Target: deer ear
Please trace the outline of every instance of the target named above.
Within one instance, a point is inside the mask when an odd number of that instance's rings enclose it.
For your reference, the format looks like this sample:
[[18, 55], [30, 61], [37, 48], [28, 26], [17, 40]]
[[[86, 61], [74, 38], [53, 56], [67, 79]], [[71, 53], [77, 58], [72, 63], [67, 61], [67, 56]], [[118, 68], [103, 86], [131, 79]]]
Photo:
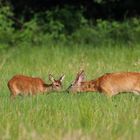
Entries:
[[84, 82], [85, 77], [84, 70], [81, 71], [81, 72], [77, 74], [77, 78], [76, 81], [79, 85], [83, 80]]
[[65, 77], [65, 75], [62, 75], [59, 80], [60, 80], [61, 83], [64, 79]]
[[49, 80], [53, 82], [55, 81], [54, 77], [50, 74], [49, 75]]

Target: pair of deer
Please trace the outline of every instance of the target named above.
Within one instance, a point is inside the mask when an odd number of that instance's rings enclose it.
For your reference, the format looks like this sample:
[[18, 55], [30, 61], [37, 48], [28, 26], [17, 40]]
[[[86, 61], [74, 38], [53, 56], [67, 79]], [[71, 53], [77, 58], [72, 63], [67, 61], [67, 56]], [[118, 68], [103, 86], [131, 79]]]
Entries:
[[[85, 75], [83, 69], [82, 71], [78, 73], [74, 82], [70, 85], [66, 91], [69, 92], [75, 93], [80, 92], [99, 92], [103, 93], [108, 96], [112, 96], [116, 95], [121, 92], [130, 92], [140, 95], [140, 73], [136, 72], [129, 72], [111, 73], [107, 73], [96, 79], [88, 81], [84, 81], [84, 79]], [[49, 78], [52, 83], [50, 84], [46, 84], [42, 79], [38, 78], [34, 78], [26, 76], [20, 75], [15, 75], [10, 81], [9, 79], [8, 86], [12, 97], [13, 97], [20, 94], [29, 95], [29, 94], [34, 95], [38, 93], [41, 93], [53, 91], [60, 91], [62, 88], [62, 82], [65, 76], [66, 75], [62, 75], [58, 80], [55, 80], [53, 76], [50, 73]]]

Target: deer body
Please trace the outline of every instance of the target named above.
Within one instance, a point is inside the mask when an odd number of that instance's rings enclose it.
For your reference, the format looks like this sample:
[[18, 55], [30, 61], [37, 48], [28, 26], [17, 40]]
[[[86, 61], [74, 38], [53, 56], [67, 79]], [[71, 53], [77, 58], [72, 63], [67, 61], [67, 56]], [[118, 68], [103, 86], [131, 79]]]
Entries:
[[73, 84], [73, 86], [69, 87], [69, 91], [76, 92], [101, 92], [105, 94], [105, 95], [112, 96], [116, 95], [121, 92], [132, 92], [140, 95], [140, 73], [132, 72], [127, 72], [113, 73], [109, 73], [105, 74], [102, 76], [94, 80], [86, 81], [82, 80], [84, 79], [83, 70], [79, 75], [78, 73], [76, 80]]
[[20, 94], [25, 95], [34, 95], [38, 93], [50, 92], [51, 91], [56, 90], [56, 91], [61, 89], [62, 85], [61, 83], [64, 77], [60, 77], [60, 79], [59, 80], [55, 80], [52, 76], [53, 75], [49, 75], [49, 77], [52, 82], [51, 84], [46, 84], [42, 79], [35, 77], [35, 78], [27, 76], [21, 75], [14, 75], [12, 79], [8, 81], [8, 87], [11, 93], [11, 96], [15, 96]]

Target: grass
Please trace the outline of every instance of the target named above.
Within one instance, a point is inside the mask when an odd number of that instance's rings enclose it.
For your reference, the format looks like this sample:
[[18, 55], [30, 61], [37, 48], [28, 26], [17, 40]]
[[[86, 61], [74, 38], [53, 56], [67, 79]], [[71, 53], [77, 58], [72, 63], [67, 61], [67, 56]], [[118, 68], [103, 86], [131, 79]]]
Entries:
[[140, 136], [140, 97], [130, 93], [126, 94], [121, 94], [112, 98], [108, 98], [102, 94], [96, 93], [83, 93], [75, 95], [69, 94], [65, 92], [48, 94], [30, 97], [18, 97], [14, 100], [9, 100], [9, 91], [7, 87], [7, 82], [14, 74], [22, 74], [40, 77], [49, 83], [48, 74], [52, 73], [56, 78], [63, 74], [66, 75], [63, 85], [64, 89], [65, 90], [74, 79], [76, 74], [80, 69], [84, 69], [86, 74], [86, 79], [93, 79], [107, 72], [124, 71], [140, 71], [140, 45], [136, 45], [133, 49], [126, 46], [107, 46], [95, 47], [84, 45], [79, 46], [79, 45], [70, 46], [56, 45], [50, 47], [48, 43], [46, 46], [35, 47], [21, 46], [9, 49], [8, 51], [0, 51], [0, 58], [1, 59], [0, 66], [0, 119], [0, 139], [5, 140], [29, 140], [33, 139], [42, 140], [89, 140], [93, 139], [104, 140], [138, 140]]

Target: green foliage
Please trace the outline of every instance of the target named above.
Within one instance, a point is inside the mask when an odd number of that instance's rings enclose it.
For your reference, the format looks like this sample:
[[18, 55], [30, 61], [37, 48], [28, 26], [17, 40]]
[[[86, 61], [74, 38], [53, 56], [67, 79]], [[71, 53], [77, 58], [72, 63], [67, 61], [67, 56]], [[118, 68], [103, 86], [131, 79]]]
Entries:
[[12, 17], [14, 16], [12, 10], [9, 6], [2, 6], [0, 9], [0, 44], [4, 44], [0, 47], [5, 49], [5, 46], [18, 46], [18, 44], [31, 44], [36, 45], [40, 44], [45, 44], [49, 42], [52, 42], [52, 44], [56, 44], [59, 42], [66, 44], [72, 44], [76, 43], [83, 44], [91, 44], [100, 46], [102, 44], [109, 44], [107, 43], [115, 44], [117, 43], [126, 44], [129, 46], [134, 46], [136, 42], [140, 42], [139, 40], [140, 32], [140, 19], [136, 18], [128, 19], [122, 22], [105, 20], [98, 19], [94, 24], [91, 22], [87, 21], [83, 15], [83, 9], [75, 11], [74, 7], [65, 6], [64, 8], [58, 8], [58, 7], [52, 10], [42, 13], [36, 15], [30, 20], [26, 22], [22, 22], [22, 28], [19, 30], [15, 28], [14, 29], [15, 22], [14, 22]]
[[[47, 11], [46, 13], [41, 13], [37, 15], [34, 16], [34, 18], [27, 22], [23, 23], [22, 29], [20, 31], [16, 30], [15, 35], [14, 33], [15, 44], [23, 43], [30, 43], [35, 45], [40, 44], [44, 44], [47, 42], [53, 42], [55, 43], [60, 42], [64, 42], [64, 43], [68, 41], [69, 35], [70, 34], [81, 27], [86, 24], [86, 21], [82, 14], [82, 10], [77, 11], [76, 13], [72, 13], [73, 7], [69, 7], [65, 6], [67, 7], [61, 9], [57, 8], [51, 11]], [[74, 22], [69, 22], [72, 21]]]
[[13, 24], [12, 20], [9, 18], [14, 15], [13, 14], [11, 11], [11, 10], [9, 6], [3, 6], [5, 7], [1, 6], [0, 7], [0, 30], [3, 31], [12, 32], [13, 30], [12, 26]]
[[13, 15], [11, 8], [8, 6], [0, 6], [0, 43], [2, 44], [7, 43], [5, 44], [10, 43], [14, 42], [13, 41], [13, 32], [14, 34], [13, 22], [10, 17], [14, 16]]
[[93, 24], [89, 26], [89, 25], [82, 28], [81, 28], [75, 32], [74, 32], [72, 36], [72, 40], [79, 43], [83, 43], [90, 44], [90, 43], [94, 44], [98, 44], [100, 45], [105, 43], [111, 43], [115, 44], [117, 43], [128, 44], [128, 46], [132, 46], [137, 42], [139, 42], [140, 28], [140, 20], [136, 18], [132, 18], [134, 19], [130, 19], [123, 22], [111, 21], [101, 20], [101, 19], [96, 21], [96, 24], [93, 25]]
[[99, 36], [99, 32], [97, 31], [96, 30], [94, 27], [84, 26], [86, 27], [83, 27], [78, 30], [72, 34], [72, 40], [71, 38], [72, 41], [77, 43], [79, 44], [83, 43], [81, 44], [91, 44], [96, 45], [94, 44], [100, 43], [101, 38]]
[[35, 18], [30, 21], [24, 23], [21, 31], [17, 32], [16, 38], [17, 36], [17, 40], [19, 43], [19, 41], [23, 43], [30, 43], [36, 45], [34, 44], [38, 44], [41, 43], [42, 31], [41, 32], [40, 28], [37, 23], [37, 19]]
[[84, 17], [83, 15], [83, 11], [82, 7], [80, 10], [75, 10], [75, 8], [71, 6], [66, 6], [63, 8], [56, 7], [56, 8], [46, 12], [46, 13], [43, 14], [38, 17], [40, 17], [45, 21], [41, 21], [43, 22], [44, 30], [50, 33], [55, 33], [53, 34], [58, 35], [62, 33], [70, 34], [74, 32], [76, 30], [80, 28], [81, 28], [81, 26], [85, 25], [87, 21]]

